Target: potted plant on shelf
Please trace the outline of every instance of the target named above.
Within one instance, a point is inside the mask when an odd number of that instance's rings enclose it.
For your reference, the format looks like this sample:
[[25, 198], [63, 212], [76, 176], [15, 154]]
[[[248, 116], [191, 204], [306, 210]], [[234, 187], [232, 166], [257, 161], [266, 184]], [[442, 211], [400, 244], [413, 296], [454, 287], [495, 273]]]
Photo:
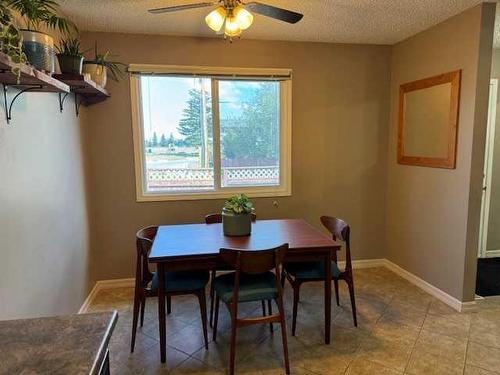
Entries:
[[37, 69], [52, 73], [54, 72], [54, 42], [53, 37], [39, 30], [44, 27], [51, 29], [57, 29], [63, 34], [67, 34], [77, 28], [71, 21], [67, 20], [59, 15], [59, 4], [54, 0], [6, 0], [6, 4], [12, 9], [18, 12], [25, 24], [26, 28], [20, 30], [23, 38], [23, 48], [29, 62]]
[[12, 73], [16, 75], [19, 83], [21, 70], [19, 65], [26, 62], [26, 56], [23, 51], [22, 46], [22, 37], [13, 19], [10, 11], [6, 4], [6, 0], [0, 0], [0, 51], [7, 55], [15, 64], [12, 69]]
[[89, 74], [91, 78], [95, 83], [104, 88], [107, 82], [107, 72], [109, 71], [111, 78], [116, 81], [123, 77], [124, 74], [121, 67], [126, 67], [127, 65], [123, 63], [109, 60], [111, 55], [109, 50], [104, 53], [98, 53], [97, 41], [94, 48], [94, 57], [91, 61], [85, 60], [83, 64], [83, 70], [84, 74]]
[[74, 38], [68, 37], [67, 39], [63, 39], [56, 48], [57, 52], [57, 56], [61, 73], [74, 74], [82, 75], [83, 59], [84, 61], [83, 53], [80, 49], [80, 42], [78, 38]]
[[251, 232], [251, 226], [252, 220], [251, 215], [254, 210], [253, 204], [246, 195], [242, 194], [233, 196], [225, 202], [222, 212], [223, 228], [224, 235], [229, 236], [248, 236]]

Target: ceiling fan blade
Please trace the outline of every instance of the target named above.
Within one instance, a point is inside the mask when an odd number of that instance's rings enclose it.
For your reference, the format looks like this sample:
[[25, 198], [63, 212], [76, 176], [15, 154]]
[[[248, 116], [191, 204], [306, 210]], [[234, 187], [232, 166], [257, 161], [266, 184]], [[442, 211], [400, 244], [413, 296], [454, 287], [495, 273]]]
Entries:
[[182, 5], [173, 6], [160, 8], [152, 9], [149, 10], [150, 13], [157, 14], [172, 12], [186, 10], [200, 8], [208, 7], [217, 4], [217, 2], [204, 2], [202, 3], [198, 3]]
[[303, 14], [280, 8], [269, 5], [264, 4], [257, 2], [250, 2], [245, 4], [245, 8], [250, 11], [256, 13], [279, 20], [290, 23], [294, 24], [298, 22], [303, 18]]

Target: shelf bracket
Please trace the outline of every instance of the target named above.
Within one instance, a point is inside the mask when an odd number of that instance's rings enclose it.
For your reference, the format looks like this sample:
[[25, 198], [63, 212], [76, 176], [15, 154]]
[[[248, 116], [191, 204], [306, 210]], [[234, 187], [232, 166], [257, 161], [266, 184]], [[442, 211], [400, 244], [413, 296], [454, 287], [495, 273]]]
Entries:
[[38, 89], [42, 89], [44, 87], [41, 85], [22, 85], [27, 87], [22, 88], [11, 100], [9, 105], [8, 101], [7, 94], [7, 93], [9, 85], [3, 84], [3, 91], [5, 110], [7, 124], [9, 124], [11, 119], [12, 119], [12, 108], [14, 103], [23, 93], [34, 90]]
[[[84, 99], [81, 99], [79, 94], [75, 92], [74, 95], [75, 103], [75, 107], [76, 115], [78, 118], [79, 114], [79, 110], [81, 105], [84, 101]], [[80, 97], [80, 101], [79, 99]]]
[[64, 94], [60, 92], [59, 95], [59, 105], [60, 111], [62, 114], [63, 110], [64, 103], [69, 94], [69, 92], [65, 93]]

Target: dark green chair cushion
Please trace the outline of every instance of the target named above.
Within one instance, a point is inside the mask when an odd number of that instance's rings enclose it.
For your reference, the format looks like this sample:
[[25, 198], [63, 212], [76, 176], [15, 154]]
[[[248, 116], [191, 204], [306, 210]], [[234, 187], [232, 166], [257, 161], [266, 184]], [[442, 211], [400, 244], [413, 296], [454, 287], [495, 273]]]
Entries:
[[[252, 275], [246, 274], [241, 274], [240, 279], [239, 302], [244, 302], [257, 301], [271, 299], [275, 299], [278, 295], [278, 291], [276, 283], [276, 277], [274, 273], [270, 272]], [[224, 274], [215, 278], [214, 287], [217, 294], [224, 302], [232, 302], [233, 296], [235, 272], [229, 272], [231, 273]]]
[[[195, 290], [204, 289], [208, 282], [209, 278], [209, 271], [184, 271], [180, 272], [166, 272], [165, 275], [166, 292], [178, 292]], [[151, 291], [156, 291], [158, 287], [158, 277], [156, 272], [154, 272], [151, 287]]]
[[[324, 262], [320, 261], [314, 261], [310, 262], [292, 262], [284, 264], [285, 271], [295, 278], [299, 280], [318, 279], [324, 279], [325, 275], [324, 270]], [[336, 263], [332, 261], [332, 278], [338, 278], [341, 273]]]

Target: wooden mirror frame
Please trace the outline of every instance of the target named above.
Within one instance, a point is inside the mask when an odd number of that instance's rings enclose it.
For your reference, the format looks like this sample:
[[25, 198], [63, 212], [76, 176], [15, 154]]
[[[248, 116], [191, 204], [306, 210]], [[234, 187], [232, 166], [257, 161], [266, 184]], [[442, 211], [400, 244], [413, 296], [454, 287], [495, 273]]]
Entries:
[[[432, 77], [411, 82], [400, 85], [399, 98], [398, 140], [397, 151], [397, 159], [399, 164], [441, 168], [454, 169], [456, 165], [456, 152], [460, 93], [461, 70], [457, 70]], [[447, 83], [451, 83], [451, 91], [448, 140], [447, 156], [444, 158], [430, 157], [408, 156], [404, 154], [405, 116], [405, 94], [414, 91], [428, 88]]]

